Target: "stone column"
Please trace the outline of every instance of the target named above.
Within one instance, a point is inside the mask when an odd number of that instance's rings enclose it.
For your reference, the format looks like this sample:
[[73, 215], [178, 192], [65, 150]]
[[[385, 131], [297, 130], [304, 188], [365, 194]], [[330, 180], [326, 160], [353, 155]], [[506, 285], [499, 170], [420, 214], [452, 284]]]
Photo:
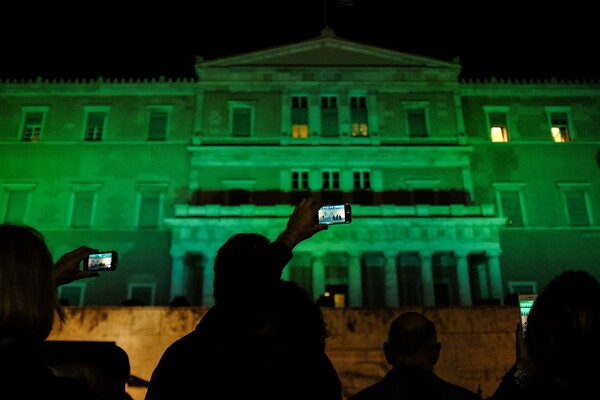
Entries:
[[214, 286], [214, 263], [215, 257], [212, 252], [210, 253], [204, 250], [203, 257], [203, 276], [202, 299], [202, 307], [209, 307], [214, 305], [214, 298], [213, 294]]
[[433, 252], [428, 250], [424, 251], [419, 252], [421, 264], [421, 273], [422, 305], [428, 307], [435, 306], [435, 297], [433, 275], [432, 262], [432, 258]]
[[169, 301], [173, 299], [178, 296], [186, 296], [185, 289], [186, 285], [185, 278], [185, 253], [180, 252], [176, 253], [172, 253], [171, 280], [170, 286]]
[[360, 253], [352, 252], [354, 253], [349, 253], [348, 280], [348, 297], [349, 295], [348, 303], [349, 307], [359, 307], [363, 306], [362, 279], [361, 267], [360, 258]]
[[472, 298], [470, 280], [468, 265], [468, 252], [462, 251], [455, 251], [454, 254], [456, 261], [458, 287], [459, 297], [459, 306], [472, 306]]
[[367, 118], [368, 130], [369, 136], [373, 136], [375, 134], [379, 135], [379, 113], [375, 110], [377, 110], [377, 100], [378, 96], [376, 92], [372, 91], [366, 96], [367, 108]]
[[288, 138], [291, 137], [291, 130], [292, 126], [291, 121], [291, 96], [288, 92], [282, 93], [281, 104], [281, 127], [280, 125], [281, 132], [286, 134]]
[[384, 272], [385, 286], [385, 299], [387, 307], [399, 307], [398, 277], [396, 260], [397, 252], [384, 252], [385, 260]]
[[308, 132], [309, 138], [314, 138], [313, 133], [317, 133], [319, 137], [322, 135], [321, 126], [322, 128], [321, 119], [321, 99], [320, 94], [311, 93], [308, 99]]
[[324, 255], [322, 254], [313, 254], [312, 261], [312, 292], [314, 298], [317, 299], [325, 292], [325, 268], [323, 259]]
[[487, 250], [486, 252], [488, 259], [488, 266], [490, 286], [490, 294], [492, 299], [498, 299], [501, 305], [504, 301], [503, 288], [503, 284], [499, 261], [500, 249], [495, 249], [493, 250]]

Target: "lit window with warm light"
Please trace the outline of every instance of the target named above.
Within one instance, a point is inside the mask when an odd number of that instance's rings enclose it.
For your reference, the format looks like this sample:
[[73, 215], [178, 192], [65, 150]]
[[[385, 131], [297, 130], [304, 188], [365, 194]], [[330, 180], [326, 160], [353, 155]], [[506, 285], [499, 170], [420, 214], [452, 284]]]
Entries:
[[21, 141], [37, 142], [39, 141], [43, 127], [44, 118], [47, 112], [47, 107], [25, 107], [22, 111], [23, 116], [21, 126]]
[[550, 126], [550, 130], [551, 136], [553, 141], [558, 143], [563, 142], [570, 142], [572, 139], [572, 130], [569, 123], [569, 108], [560, 107], [560, 108], [553, 107], [547, 109]]
[[307, 96], [292, 96], [292, 108], [291, 112], [292, 124], [292, 138], [308, 138], [308, 100]]
[[368, 124], [368, 116], [367, 111], [366, 96], [352, 96], [350, 99], [351, 108], [350, 106], [351, 116], [351, 135], [354, 137], [367, 136], [369, 135]]
[[488, 130], [491, 142], [509, 142], [508, 121], [508, 108], [501, 106], [486, 106], [484, 109], [486, 113]]
[[492, 142], [508, 142], [508, 134], [506, 128], [501, 126], [492, 126], [490, 129], [491, 138]]

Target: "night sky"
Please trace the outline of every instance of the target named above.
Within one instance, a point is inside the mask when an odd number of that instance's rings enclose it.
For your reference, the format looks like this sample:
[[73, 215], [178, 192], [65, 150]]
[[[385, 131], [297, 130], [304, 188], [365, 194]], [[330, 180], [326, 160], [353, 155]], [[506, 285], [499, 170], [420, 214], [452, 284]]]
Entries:
[[600, 63], [596, 14], [590, 3], [546, 4], [526, 7], [508, 2], [480, 2], [482, 6], [473, 6], [474, 2], [439, 2], [415, 2], [420, 6], [394, 0], [353, 0], [354, 6], [339, 5], [337, 0], [330, 0], [325, 12], [324, 0], [234, 1], [202, 1], [141, 3], [134, 7], [123, 1], [88, 3], [82, 9], [55, 4], [3, 6], [3, 21], [0, 27], [0, 79], [45, 78], [120, 78], [193, 77], [196, 55], [209, 59], [306, 40], [318, 36], [326, 23], [342, 38], [389, 49], [451, 61], [454, 56], [460, 56], [463, 67], [462, 76], [468, 78], [551, 78], [600, 78]]

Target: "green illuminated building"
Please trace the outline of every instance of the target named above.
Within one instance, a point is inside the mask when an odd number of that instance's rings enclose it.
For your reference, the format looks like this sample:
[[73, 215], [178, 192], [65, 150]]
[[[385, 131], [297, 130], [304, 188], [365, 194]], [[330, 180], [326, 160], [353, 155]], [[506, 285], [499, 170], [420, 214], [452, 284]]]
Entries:
[[326, 292], [337, 294], [338, 306], [376, 307], [502, 304], [510, 293], [538, 291], [552, 276], [568, 268], [583, 268], [599, 276], [600, 155], [600, 84], [596, 81], [470, 81], [459, 78], [460, 61], [449, 62], [343, 40], [326, 28], [319, 38], [214, 60], [197, 59], [196, 77], [188, 79], [57, 81], [0, 81], [0, 219], [28, 223], [43, 232], [55, 257], [82, 245], [120, 252], [118, 270], [60, 288], [61, 296], [74, 305], [120, 305], [125, 299], [140, 299], [147, 305], [167, 306], [176, 296], [185, 296], [193, 306], [212, 306], [212, 266], [217, 248], [235, 232], [260, 232], [274, 240], [300, 198], [311, 195], [328, 203], [352, 203], [354, 219], [351, 224], [334, 226], [299, 245], [283, 277], [298, 281], [317, 297]]

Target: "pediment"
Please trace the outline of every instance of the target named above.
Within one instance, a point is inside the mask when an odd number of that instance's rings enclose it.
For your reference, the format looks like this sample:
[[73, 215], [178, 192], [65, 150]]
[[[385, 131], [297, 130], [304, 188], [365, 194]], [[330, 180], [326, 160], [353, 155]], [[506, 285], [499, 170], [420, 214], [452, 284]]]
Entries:
[[208, 68], [233, 67], [315, 67], [319, 66], [328, 67], [393, 67], [412, 67], [459, 70], [461, 66], [455, 62], [450, 62], [418, 55], [411, 54], [350, 41], [337, 37], [330, 31], [324, 30], [323, 35], [304, 41], [211, 60], [198, 60], [196, 67], [200, 69]]

